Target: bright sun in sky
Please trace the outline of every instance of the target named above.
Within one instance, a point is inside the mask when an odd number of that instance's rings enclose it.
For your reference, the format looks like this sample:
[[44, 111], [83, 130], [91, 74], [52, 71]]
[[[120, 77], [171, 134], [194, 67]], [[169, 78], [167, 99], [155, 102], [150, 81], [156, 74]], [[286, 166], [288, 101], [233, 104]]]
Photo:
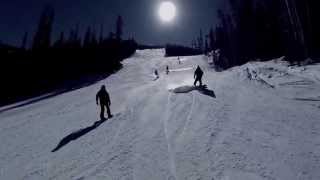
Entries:
[[169, 22], [173, 21], [174, 17], [175, 19], [176, 13], [176, 8], [175, 4], [169, 1], [166, 1], [161, 3], [159, 9], [159, 13], [160, 19], [164, 22]]

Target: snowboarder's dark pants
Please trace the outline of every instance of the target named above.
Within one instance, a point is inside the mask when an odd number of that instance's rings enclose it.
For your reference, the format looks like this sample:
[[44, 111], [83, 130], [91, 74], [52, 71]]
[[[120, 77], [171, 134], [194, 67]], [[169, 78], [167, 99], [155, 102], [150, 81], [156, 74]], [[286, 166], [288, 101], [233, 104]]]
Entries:
[[194, 86], [196, 86], [197, 82], [199, 81], [201, 87], [202, 85], [202, 76], [196, 76], [196, 78], [194, 82]]
[[105, 107], [107, 110], [107, 112], [109, 119], [111, 116], [110, 108], [108, 104], [100, 104], [101, 110], [100, 117], [101, 119], [105, 119], [104, 115], [105, 111]]

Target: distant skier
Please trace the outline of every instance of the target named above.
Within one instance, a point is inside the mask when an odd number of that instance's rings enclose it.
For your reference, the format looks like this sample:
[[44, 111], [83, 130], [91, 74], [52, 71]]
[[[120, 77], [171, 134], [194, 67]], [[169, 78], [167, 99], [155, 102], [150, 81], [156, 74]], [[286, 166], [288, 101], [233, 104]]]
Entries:
[[97, 105], [100, 105], [101, 109], [100, 116], [101, 120], [107, 119], [104, 117], [105, 107], [107, 110], [108, 118], [112, 118], [112, 115], [110, 111], [110, 107], [111, 103], [109, 95], [107, 91], [106, 90], [105, 85], [104, 85], [100, 87], [102, 88], [98, 91], [98, 92], [96, 96], [96, 101]]
[[167, 64], [166, 69], [166, 74], [169, 74], [169, 66]]
[[202, 85], [202, 80], [203, 72], [200, 67], [201, 66], [197, 66], [197, 68], [195, 72], [194, 73], [195, 82], [194, 80], [194, 85], [195, 87], [198, 81], [199, 81], [201, 87]]
[[179, 55], [178, 58], [178, 63], [181, 64], [181, 61]]
[[154, 73], [156, 77], [157, 80], [159, 77], [158, 71], [159, 70], [155, 69]]

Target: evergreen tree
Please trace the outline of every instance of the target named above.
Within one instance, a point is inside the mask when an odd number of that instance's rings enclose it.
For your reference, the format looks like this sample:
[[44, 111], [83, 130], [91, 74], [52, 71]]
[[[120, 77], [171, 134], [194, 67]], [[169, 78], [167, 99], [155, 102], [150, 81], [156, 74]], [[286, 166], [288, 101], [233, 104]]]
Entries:
[[98, 42], [96, 32], [94, 29], [91, 35], [91, 46], [96, 48], [98, 44]]
[[118, 41], [122, 40], [123, 30], [123, 21], [122, 16], [118, 16], [116, 24], [116, 38]]
[[83, 46], [86, 48], [90, 47], [91, 43], [91, 38], [92, 40], [91, 33], [91, 27], [89, 26], [86, 31], [84, 39]]
[[99, 43], [101, 45], [104, 39], [103, 30], [103, 24], [100, 25], [100, 30]]
[[200, 31], [198, 39], [198, 49], [203, 52], [204, 50], [204, 43], [202, 29], [200, 29]]
[[33, 49], [46, 49], [50, 48], [51, 42], [51, 37], [52, 29], [54, 18], [54, 10], [52, 6], [47, 5], [44, 9], [41, 15], [39, 22], [37, 31], [34, 37], [33, 44]]
[[209, 49], [211, 50], [214, 50], [215, 48], [215, 38], [214, 31], [211, 27], [209, 34], [209, 47], [210, 45]]
[[209, 51], [208, 38], [210, 36], [207, 35], [205, 39], [205, 54], [207, 55]]
[[28, 32], [25, 32], [25, 33], [22, 40], [21, 49], [25, 50], [26, 48], [28, 37]]
[[109, 32], [109, 34], [108, 39], [111, 40], [115, 38], [115, 34], [113, 32]]

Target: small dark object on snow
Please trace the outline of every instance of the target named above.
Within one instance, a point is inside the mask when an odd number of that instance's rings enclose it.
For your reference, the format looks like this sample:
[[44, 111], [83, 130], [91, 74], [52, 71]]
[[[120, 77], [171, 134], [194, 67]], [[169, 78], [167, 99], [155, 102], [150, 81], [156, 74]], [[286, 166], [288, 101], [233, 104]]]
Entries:
[[157, 79], [158, 77], [159, 79], [159, 75], [157, 69], [154, 71], [154, 73]]

